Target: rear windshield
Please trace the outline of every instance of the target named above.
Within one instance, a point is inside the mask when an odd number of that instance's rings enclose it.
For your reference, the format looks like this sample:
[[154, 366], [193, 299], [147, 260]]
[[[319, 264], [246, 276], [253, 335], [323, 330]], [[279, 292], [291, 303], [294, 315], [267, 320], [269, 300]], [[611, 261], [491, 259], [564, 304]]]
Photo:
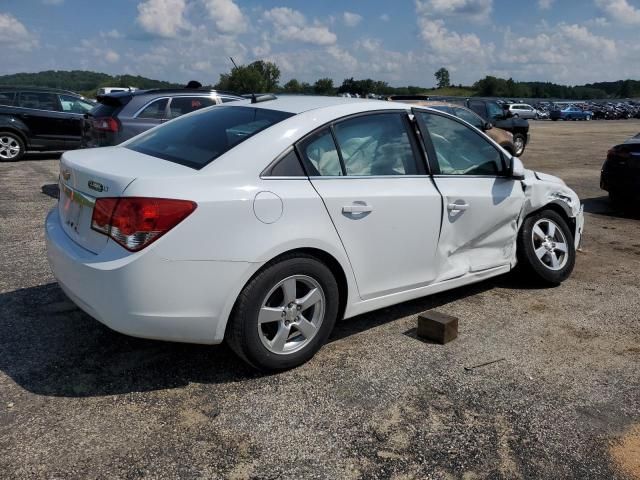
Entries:
[[125, 146], [129, 149], [196, 169], [200, 169], [243, 141], [263, 130], [293, 115], [292, 113], [257, 108], [230, 106], [215, 106], [190, 115], [184, 116], [137, 138]]

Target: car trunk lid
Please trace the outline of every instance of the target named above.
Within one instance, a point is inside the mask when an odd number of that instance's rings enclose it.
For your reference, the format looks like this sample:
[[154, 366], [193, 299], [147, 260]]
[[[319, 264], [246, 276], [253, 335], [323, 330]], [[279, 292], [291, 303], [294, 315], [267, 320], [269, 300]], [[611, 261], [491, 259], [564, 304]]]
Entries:
[[65, 152], [60, 161], [60, 193], [58, 209], [63, 229], [72, 240], [84, 248], [96, 254], [104, 249], [108, 241], [108, 236], [91, 229], [91, 222], [95, 201], [100, 198], [123, 196], [126, 189], [136, 178], [140, 178], [193, 175], [193, 169], [120, 147], [107, 147], [96, 149]]

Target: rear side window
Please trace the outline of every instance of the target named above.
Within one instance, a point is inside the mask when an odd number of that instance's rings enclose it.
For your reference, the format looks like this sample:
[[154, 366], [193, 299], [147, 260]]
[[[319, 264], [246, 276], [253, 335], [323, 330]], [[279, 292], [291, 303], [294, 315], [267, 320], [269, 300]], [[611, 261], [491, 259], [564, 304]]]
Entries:
[[216, 104], [215, 99], [208, 97], [173, 97], [169, 107], [169, 118], [175, 118], [199, 109], [211, 106]]
[[330, 128], [325, 128], [307, 137], [299, 146], [300, 151], [310, 176], [342, 176], [343, 172], [338, 153]]
[[416, 163], [406, 127], [401, 114], [378, 114], [362, 116], [343, 121], [335, 125], [335, 135], [345, 167], [347, 176], [380, 176], [417, 174]]
[[183, 165], [196, 169], [200, 169], [240, 143], [261, 131], [293, 115], [291, 113], [258, 108], [226, 106], [221, 106], [214, 109], [209, 109], [180, 119], [148, 132], [128, 143], [126, 147], [132, 150]]
[[43, 92], [21, 92], [19, 98], [19, 106], [23, 108], [27, 108], [51, 111], [59, 111], [59, 105], [57, 95], [55, 94]]
[[158, 119], [160, 120], [166, 118], [166, 107], [168, 102], [168, 98], [163, 98], [152, 102], [143, 109], [137, 116], [137, 118], [150, 119]]
[[10, 106], [14, 104], [15, 94], [15, 92], [9, 91], [0, 91], [0, 105]]

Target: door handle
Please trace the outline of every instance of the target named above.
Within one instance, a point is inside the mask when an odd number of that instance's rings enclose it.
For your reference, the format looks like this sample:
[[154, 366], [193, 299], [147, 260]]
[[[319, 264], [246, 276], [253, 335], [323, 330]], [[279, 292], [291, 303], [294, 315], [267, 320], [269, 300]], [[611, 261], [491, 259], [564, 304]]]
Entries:
[[448, 210], [452, 212], [459, 211], [466, 211], [469, 207], [470, 206], [466, 203], [449, 203], [447, 207]]
[[373, 210], [372, 206], [365, 204], [352, 204], [354, 205], [344, 206], [342, 208], [342, 212], [345, 213], [359, 214], [360, 213], [368, 213], [372, 211]]

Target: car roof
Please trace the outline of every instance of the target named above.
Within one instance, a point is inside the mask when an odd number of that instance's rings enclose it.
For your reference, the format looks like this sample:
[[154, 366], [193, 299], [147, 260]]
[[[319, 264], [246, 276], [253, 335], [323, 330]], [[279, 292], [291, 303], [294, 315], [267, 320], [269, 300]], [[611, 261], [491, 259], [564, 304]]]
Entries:
[[14, 90], [19, 91], [30, 91], [37, 92], [37, 91], [49, 93], [68, 94], [80, 97], [83, 97], [80, 94], [72, 91], [47, 87], [33, 86], [18, 86], [0, 85], [0, 89], [6, 91], [10, 91]]
[[243, 106], [288, 112], [295, 115], [308, 111], [318, 109], [344, 105], [363, 106], [370, 105], [372, 110], [377, 109], [385, 109], [398, 108], [399, 102], [392, 102], [363, 98], [353, 98], [322, 96], [290, 95], [278, 95], [275, 99], [253, 103], [249, 100], [242, 100], [228, 104], [235, 106]]
[[111, 92], [101, 96], [122, 97], [128, 97], [151, 96], [155, 95], [159, 96], [166, 95], [182, 95], [205, 94], [216, 94], [242, 98], [241, 96], [235, 93], [231, 92], [207, 88], [192, 89], [184, 88], [173, 88], [169, 89], [157, 89], [135, 90], [127, 90], [115, 92]]

